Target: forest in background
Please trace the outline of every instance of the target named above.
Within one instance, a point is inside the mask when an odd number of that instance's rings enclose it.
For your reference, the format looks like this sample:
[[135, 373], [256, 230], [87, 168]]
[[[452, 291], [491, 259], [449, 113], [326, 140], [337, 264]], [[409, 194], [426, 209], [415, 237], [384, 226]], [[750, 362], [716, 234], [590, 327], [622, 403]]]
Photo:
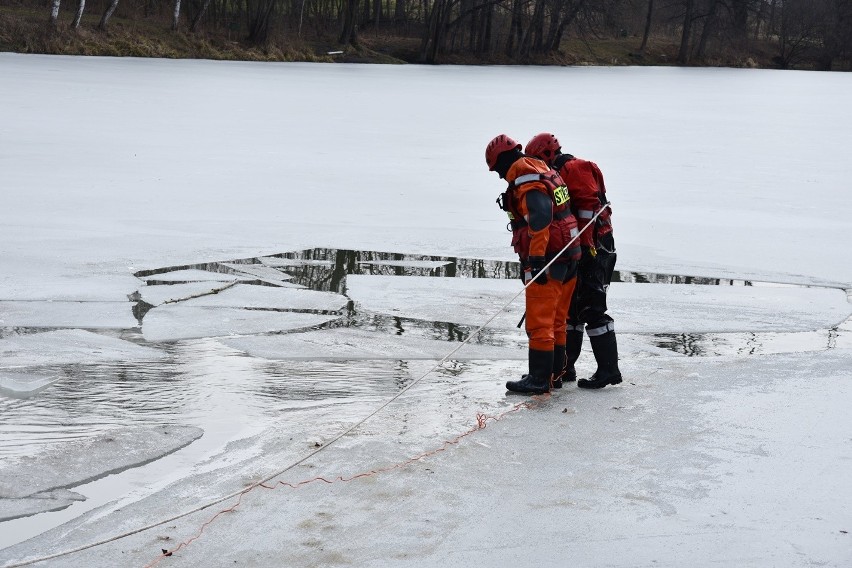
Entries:
[[0, 0], [0, 51], [65, 54], [259, 60], [501, 64], [696, 65], [852, 71], [852, 0]]

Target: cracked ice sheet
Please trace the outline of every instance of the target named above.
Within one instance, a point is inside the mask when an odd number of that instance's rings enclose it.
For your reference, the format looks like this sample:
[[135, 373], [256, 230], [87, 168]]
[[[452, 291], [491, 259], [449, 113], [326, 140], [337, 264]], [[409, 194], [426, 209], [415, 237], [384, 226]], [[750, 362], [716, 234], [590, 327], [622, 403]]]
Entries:
[[[244, 352], [251, 356], [275, 360], [298, 359], [343, 360], [404, 360], [427, 359], [440, 360], [460, 345], [458, 341], [433, 340], [404, 335], [395, 335], [344, 328], [337, 328], [289, 335], [229, 338], [221, 340], [225, 345]], [[465, 345], [451, 356], [449, 360], [526, 360], [528, 356], [526, 335], [519, 330], [512, 338], [504, 338], [507, 344], [503, 346], [485, 345], [472, 342]], [[620, 353], [636, 357], [659, 356], [676, 356], [671, 351], [652, 346], [636, 336], [622, 336], [619, 340]]]
[[139, 288], [138, 292], [142, 300], [151, 305], [156, 306], [166, 303], [170, 303], [188, 299], [192, 297], [207, 294], [211, 294], [233, 285], [233, 282], [190, 282], [192, 283], [161, 285], [146, 285]]
[[300, 259], [273, 257], [262, 257], [258, 259], [263, 265], [271, 267], [292, 267], [315, 266], [331, 267], [333, 264], [331, 260]]
[[203, 307], [289, 309], [336, 311], [344, 308], [349, 301], [347, 297], [336, 293], [292, 288], [279, 288], [266, 286], [248, 285], [238, 285], [217, 294], [196, 298], [183, 302], [183, 306]]
[[139, 278], [147, 283], [155, 282], [226, 282], [240, 280], [246, 280], [251, 278], [242, 277], [233, 274], [221, 273], [195, 269], [185, 269], [153, 274]]
[[25, 498], [7, 499], [0, 498], [0, 522], [33, 515], [44, 512], [56, 511], [64, 509], [78, 501], [85, 501], [85, 496], [66, 489], [60, 489], [52, 491], [39, 493]]
[[63, 301], [0, 301], [0, 327], [71, 328], [125, 329], [137, 327], [138, 323], [132, 312], [132, 305], [128, 302], [110, 302], [88, 301], [83, 302]]
[[[666, 333], [741, 331], [796, 331], [828, 328], [846, 319], [851, 311], [845, 295], [841, 290], [806, 288], [706, 286], [693, 285], [612, 283], [607, 301], [619, 332]], [[511, 280], [469, 279], [428, 277], [351, 275], [347, 277], [347, 294], [364, 310], [429, 321], [440, 321], [477, 326], [482, 324], [515, 295], [520, 289], [520, 282]], [[488, 327], [513, 328], [525, 308], [522, 294], [497, 316]]]
[[149, 428], [128, 428], [100, 435], [89, 440], [69, 442], [57, 445], [42, 453], [9, 461], [0, 465], [0, 521], [20, 516], [21, 505], [18, 500], [29, 499], [28, 508], [39, 506], [36, 499], [43, 499], [40, 511], [54, 510], [61, 505], [67, 506], [76, 499], [66, 493], [61, 493], [51, 496], [49, 492], [85, 484], [96, 479], [153, 461], [188, 445], [203, 435], [203, 430], [197, 427], [180, 425], [165, 425]]
[[[348, 329], [329, 329], [295, 335], [235, 338], [223, 340], [226, 345], [245, 352], [252, 356], [270, 359], [289, 359], [296, 358], [333, 360], [380, 359], [404, 360], [425, 359], [440, 359], [459, 346], [459, 342], [451, 342]], [[527, 359], [526, 345], [519, 342], [513, 347], [501, 347], [473, 344], [467, 344], [451, 357], [455, 360], [488, 359]]]
[[55, 365], [74, 363], [94, 363], [103, 361], [154, 360], [163, 358], [167, 355], [161, 350], [137, 345], [128, 341], [104, 336], [80, 329], [71, 329], [8, 337], [0, 340], [0, 367], [7, 368], [25, 366], [30, 367], [34, 366]]
[[154, 308], [146, 314], [143, 324], [143, 335], [147, 341], [172, 341], [187, 339], [245, 334], [253, 334], [286, 331], [317, 326], [341, 317], [305, 313], [283, 312], [260, 310], [247, 310], [230, 308], [198, 307], [184, 306], [177, 303]]
[[[274, 360], [295, 359], [356, 360], [402, 359], [406, 360], [425, 359], [441, 359], [459, 346], [459, 342], [453, 342], [392, 335], [351, 329], [332, 329], [314, 331], [296, 335], [230, 338], [222, 340], [224, 344], [253, 356]], [[507, 346], [497, 346], [468, 343], [451, 356], [451, 360], [526, 360], [528, 356], [526, 336], [519, 331], [514, 344]], [[633, 335], [620, 338], [619, 351], [638, 357], [661, 355], [672, 356], [672, 351], [650, 346]]]
[[442, 267], [451, 264], [447, 261], [417, 260], [402, 260], [398, 261], [390, 260], [372, 260], [368, 261], [359, 261], [358, 264], [366, 265], [387, 266], [409, 267], [416, 268], [430, 268], [430, 269]]
[[291, 284], [285, 281], [291, 280], [292, 276], [281, 271], [273, 267], [269, 267], [262, 264], [247, 264], [225, 263], [220, 264], [241, 273], [243, 275], [279, 286], [286, 284]]

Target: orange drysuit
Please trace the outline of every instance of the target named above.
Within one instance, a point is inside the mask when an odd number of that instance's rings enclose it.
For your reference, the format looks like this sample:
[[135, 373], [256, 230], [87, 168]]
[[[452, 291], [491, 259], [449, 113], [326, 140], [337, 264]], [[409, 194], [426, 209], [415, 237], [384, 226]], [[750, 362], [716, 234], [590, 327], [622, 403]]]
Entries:
[[546, 282], [541, 285], [539, 277], [526, 288], [526, 328], [530, 349], [538, 351], [552, 351], [555, 345], [565, 345], [567, 315], [576, 281], [576, 261], [580, 258], [581, 247], [575, 238], [566, 251], [561, 251], [577, 234], [577, 223], [568, 206], [568, 196], [561, 178], [543, 162], [534, 158], [524, 157], [514, 162], [505, 176], [510, 185], [504, 197], [504, 205], [512, 218], [513, 245], [520, 258], [526, 282], [533, 278], [536, 265], [540, 267], [555, 258], [547, 272]]

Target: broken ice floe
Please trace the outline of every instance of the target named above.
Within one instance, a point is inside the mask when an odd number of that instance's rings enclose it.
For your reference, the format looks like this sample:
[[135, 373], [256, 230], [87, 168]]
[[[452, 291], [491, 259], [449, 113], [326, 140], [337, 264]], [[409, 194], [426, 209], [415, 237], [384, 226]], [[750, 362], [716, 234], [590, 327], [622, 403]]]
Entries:
[[369, 260], [365, 261], [359, 261], [358, 264], [365, 265], [387, 266], [420, 268], [433, 269], [449, 265], [451, 261], [419, 260]]
[[127, 341], [77, 329], [70, 329], [7, 337], [0, 340], [0, 368], [25, 367], [80, 363], [94, 363], [106, 361], [149, 360], [164, 358], [166, 354], [161, 350], [137, 345]]
[[142, 330], [146, 341], [173, 341], [183, 339], [278, 332], [314, 327], [331, 321], [341, 316], [264, 310], [250, 310], [227, 308], [184, 306], [180, 304], [169, 304], [152, 309], [145, 317]]
[[237, 275], [194, 269], [184, 269], [147, 275], [140, 278], [149, 284], [160, 282], [167, 283], [206, 282], [224, 282], [240, 280], [250, 280], [255, 278], [246, 276], [242, 277]]
[[39, 513], [62, 510], [79, 501], [85, 501], [85, 496], [66, 489], [59, 489], [35, 494], [22, 498], [8, 499], [0, 498], [0, 522], [34, 515]]
[[264, 282], [278, 286], [289, 284], [287, 281], [292, 279], [292, 276], [274, 268], [259, 264], [220, 263], [221, 265], [229, 268], [240, 274]]
[[[314, 359], [337, 360], [378, 359], [441, 359], [461, 343], [393, 335], [350, 329], [330, 329], [314, 331], [297, 335], [229, 338], [222, 341], [228, 346], [245, 352], [252, 356], [270, 359]], [[519, 341], [512, 347], [500, 347], [470, 343], [466, 345], [453, 355], [452, 359], [527, 359], [526, 343]]]
[[827, 329], [845, 320], [850, 315], [850, 306], [845, 300], [843, 292], [835, 289], [765, 286], [690, 286], [671, 284], [613, 284], [610, 289], [609, 301], [610, 313], [616, 318], [618, 330], [635, 332], [758, 332], [767, 331], [788, 332]]
[[0, 301], [0, 327], [57, 328], [120, 329], [136, 327], [138, 324], [132, 313], [131, 306], [128, 302], [22, 301]]
[[[637, 333], [753, 331], [796, 331], [829, 328], [846, 319], [851, 311], [844, 294], [840, 290], [811, 288], [707, 286], [671, 284], [638, 284], [612, 283], [608, 303], [618, 331]], [[349, 275], [347, 279], [347, 291], [359, 309], [401, 317], [479, 326], [497, 312], [496, 317], [488, 326], [504, 328], [514, 327], [524, 310], [523, 292], [505, 309], [506, 303], [521, 290], [520, 282], [508, 280], [389, 276]]]
[[264, 265], [272, 267], [291, 267], [310, 266], [331, 267], [334, 263], [330, 260], [302, 259], [275, 257], [262, 257], [258, 259]]
[[14, 398], [28, 398], [42, 391], [60, 378], [54, 375], [35, 374], [0, 370], [0, 396], [6, 396]]
[[[194, 426], [176, 425], [165, 425], [149, 428], [128, 428], [103, 434], [87, 440], [62, 443], [34, 456], [26, 456], [0, 464], [0, 520], [19, 516], [23, 507], [32, 511], [28, 514], [61, 508], [60, 504], [75, 498], [66, 493], [49, 494], [57, 490], [78, 486], [107, 475], [142, 465], [169, 454], [189, 444], [203, 435], [203, 430]], [[20, 503], [20, 499], [29, 499], [25, 506]]]
[[337, 311], [345, 308], [350, 299], [340, 294], [302, 289], [244, 285], [240, 284], [219, 293], [196, 298], [184, 302], [184, 306], [207, 307], [218, 307], [276, 309], [328, 311]]
[[144, 301], [153, 306], [157, 306], [166, 303], [172, 303], [204, 295], [217, 293], [235, 284], [235, 282], [196, 282], [167, 285], [147, 285], [143, 286], [138, 289], [138, 296], [133, 299]]

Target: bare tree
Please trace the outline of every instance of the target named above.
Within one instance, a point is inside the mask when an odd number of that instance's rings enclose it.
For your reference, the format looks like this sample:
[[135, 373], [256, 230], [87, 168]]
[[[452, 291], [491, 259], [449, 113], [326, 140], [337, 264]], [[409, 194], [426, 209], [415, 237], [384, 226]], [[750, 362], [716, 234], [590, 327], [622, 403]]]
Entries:
[[49, 22], [52, 27], [56, 27], [58, 20], [60, 5], [61, 0], [52, 0], [51, 7], [50, 17]]
[[638, 55], [644, 55], [645, 50], [647, 46], [652, 24], [654, 8], [654, 0], [648, 0], [648, 6], [642, 42], [638, 50]]
[[172, 25], [171, 27], [172, 31], [177, 31], [179, 24], [180, 9], [181, 5], [181, 0], [175, 0], [173, 14]]
[[690, 42], [692, 33], [693, 15], [695, 0], [685, 0], [685, 10], [683, 19], [681, 39], [677, 61], [682, 65], [685, 65], [689, 63], [690, 55]]
[[197, 30], [201, 20], [207, 11], [210, 5], [211, 0], [204, 0], [202, 6], [198, 12], [193, 19], [189, 30], [194, 34]]
[[111, 1], [104, 13], [102, 17], [98, 26], [98, 30], [104, 31], [107, 29], [107, 25], [109, 20], [117, 7], [119, 0], [111, 0]]
[[78, 5], [75, 17], [70, 27], [75, 30], [79, 28], [86, 4], [86, 0], [78, 0]]
[[343, 19], [343, 27], [338, 40], [338, 44], [358, 46], [357, 29], [358, 0], [345, 0]]

